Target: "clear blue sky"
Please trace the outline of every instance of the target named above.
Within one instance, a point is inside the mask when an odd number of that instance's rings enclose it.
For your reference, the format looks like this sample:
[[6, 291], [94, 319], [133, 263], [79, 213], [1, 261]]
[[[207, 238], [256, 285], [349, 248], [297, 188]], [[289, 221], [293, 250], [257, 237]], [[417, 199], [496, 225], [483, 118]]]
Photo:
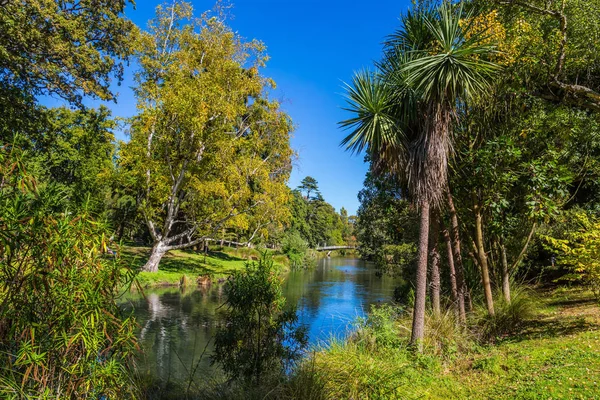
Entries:
[[[337, 123], [351, 115], [342, 110], [344, 103], [342, 83], [350, 80], [354, 71], [371, 66], [373, 61], [380, 58], [382, 40], [399, 26], [398, 17], [410, 7], [410, 0], [232, 0], [233, 19], [229, 22], [233, 29], [246, 39], [259, 39], [265, 43], [271, 58], [263, 74], [273, 78], [278, 86], [272, 97], [283, 100], [282, 106], [291, 116], [296, 126], [291, 145], [300, 155], [294, 166], [289, 186], [294, 189], [305, 176], [312, 176], [317, 180], [324, 198], [338, 210], [343, 206], [353, 215], [358, 207], [357, 192], [361, 190], [367, 167], [363, 161], [363, 155], [353, 156], [338, 145], [346, 133], [338, 128]], [[127, 71], [124, 83], [115, 90], [119, 92], [118, 104], [107, 104], [116, 116], [128, 117], [135, 113], [135, 101], [130, 87], [132, 83], [132, 68]], [[142, 28], [153, 15], [155, 6], [164, 2], [157, 0], [138, 0], [136, 8], [129, 7], [126, 15]], [[196, 15], [214, 6], [213, 1], [193, 0]]]

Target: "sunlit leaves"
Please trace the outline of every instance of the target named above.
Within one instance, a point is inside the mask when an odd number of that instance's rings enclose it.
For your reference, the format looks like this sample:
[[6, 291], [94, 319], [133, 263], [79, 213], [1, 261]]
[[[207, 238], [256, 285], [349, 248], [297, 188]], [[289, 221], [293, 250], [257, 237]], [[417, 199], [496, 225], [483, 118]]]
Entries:
[[82, 398], [92, 394], [124, 398], [134, 395], [130, 385], [127, 367], [136, 346], [133, 319], [121, 317], [116, 301], [120, 290], [132, 281], [134, 273], [116, 257], [105, 256], [110, 245], [105, 227], [83, 210], [77, 216], [63, 210], [55, 212], [62, 193], [35, 186], [35, 179], [26, 173], [22, 165], [20, 151], [5, 146], [0, 151], [0, 274], [0, 357], [0, 397], [6, 398], [19, 392], [24, 399], [40, 396], [47, 398]]
[[280, 110], [278, 103], [269, 99], [266, 91], [272, 82], [259, 74], [267, 59], [263, 44], [257, 41], [245, 42], [226, 25], [223, 18], [205, 12], [199, 19], [194, 17], [191, 5], [180, 1], [157, 10], [157, 17], [151, 21], [149, 32], [141, 36], [137, 54], [141, 67], [136, 76], [139, 115], [132, 121], [131, 139], [122, 152], [122, 168], [133, 173], [142, 196], [142, 211], [146, 218], [161, 227], [161, 234], [167, 240], [172, 230], [188, 230], [193, 234], [210, 236], [226, 228], [235, 228], [253, 235], [267, 236], [266, 226], [277, 226], [288, 217], [284, 207], [280, 207], [287, 201], [285, 184], [289, 175], [292, 151], [289, 145], [289, 135], [293, 127], [289, 117]]

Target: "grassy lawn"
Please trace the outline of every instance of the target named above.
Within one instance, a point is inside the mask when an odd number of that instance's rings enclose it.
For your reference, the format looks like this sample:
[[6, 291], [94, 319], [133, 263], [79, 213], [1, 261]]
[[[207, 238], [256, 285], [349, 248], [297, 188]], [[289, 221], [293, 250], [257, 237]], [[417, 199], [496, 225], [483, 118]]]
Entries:
[[[197, 278], [201, 276], [208, 276], [213, 280], [227, 277], [237, 271], [243, 270], [245, 265], [248, 261], [257, 260], [261, 255], [258, 250], [246, 248], [242, 249], [224, 248], [217, 251], [210, 251], [206, 256], [192, 251], [173, 250], [167, 253], [160, 262], [159, 271], [155, 273], [141, 272], [137, 275], [137, 279], [142, 287], [179, 285], [182, 281], [187, 285], [196, 285]], [[149, 256], [150, 248], [144, 247], [122, 247], [122, 256], [136, 268], [141, 268]], [[274, 255], [275, 264], [280, 266], [282, 270], [286, 268], [287, 257], [279, 255]]]
[[539, 313], [520, 334], [507, 339], [497, 345], [485, 348], [470, 362], [460, 364], [452, 369], [451, 374], [477, 398], [515, 399], [600, 399], [600, 307], [588, 291], [560, 289], [555, 291], [543, 293], [542, 302]]
[[492, 344], [471, 344], [469, 350], [458, 352], [449, 347], [443, 355], [416, 355], [402, 347], [383, 346], [360, 342], [334, 343], [330, 348], [315, 353], [292, 385], [295, 398], [382, 399], [600, 399], [600, 308], [590, 292], [579, 289], [558, 289], [540, 293], [538, 311], [516, 334], [505, 335]]

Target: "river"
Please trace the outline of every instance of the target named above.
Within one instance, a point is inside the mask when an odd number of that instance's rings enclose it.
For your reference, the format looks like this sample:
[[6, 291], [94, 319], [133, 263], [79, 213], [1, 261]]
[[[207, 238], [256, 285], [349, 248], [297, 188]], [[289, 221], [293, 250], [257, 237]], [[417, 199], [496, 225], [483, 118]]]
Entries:
[[[138, 370], [160, 380], [186, 380], [191, 374], [196, 378], [217, 375], [216, 367], [211, 367], [209, 357], [212, 351], [211, 345], [220, 306], [224, 303], [223, 284], [206, 287], [180, 289], [174, 288], [147, 289], [144, 294], [132, 293], [127, 295], [123, 304], [126, 312], [133, 312], [139, 325], [138, 337], [143, 352], [138, 362]], [[388, 277], [378, 277], [370, 264], [356, 258], [323, 258], [315, 269], [292, 271], [287, 274], [283, 285], [283, 292], [288, 304], [296, 304], [300, 323], [307, 325], [310, 346], [324, 345], [333, 337], [343, 338], [351, 329], [357, 317], [364, 316], [372, 304], [391, 301], [395, 284], [394, 280]]]

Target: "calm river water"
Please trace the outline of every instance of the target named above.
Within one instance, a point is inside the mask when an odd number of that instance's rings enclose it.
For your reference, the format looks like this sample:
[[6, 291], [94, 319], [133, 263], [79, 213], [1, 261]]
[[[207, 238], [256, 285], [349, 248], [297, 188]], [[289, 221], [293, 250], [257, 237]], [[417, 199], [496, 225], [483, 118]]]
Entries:
[[[225, 300], [223, 286], [216, 284], [206, 288], [192, 289], [165, 288], [146, 290], [145, 297], [140, 294], [130, 294], [123, 305], [129, 312], [133, 311], [140, 328], [138, 335], [144, 354], [137, 363], [140, 370], [161, 379], [185, 379], [192, 374], [195, 378], [209, 376], [217, 372], [210, 364], [211, 346], [219, 308]], [[333, 337], [343, 337], [348, 333], [357, 317], [364, 316], [372, 304], [391, 301], [395, 284], [392, 278], [376, 276], [375, 270], [368, 263], [352, 258], [324, 258], [315, 269], [304, 271], [293, 271], [286, 275], [283, 291], [288, 303], [297, 305], [300, 322], [308, 327], [310, 345], [324, 344]]]

